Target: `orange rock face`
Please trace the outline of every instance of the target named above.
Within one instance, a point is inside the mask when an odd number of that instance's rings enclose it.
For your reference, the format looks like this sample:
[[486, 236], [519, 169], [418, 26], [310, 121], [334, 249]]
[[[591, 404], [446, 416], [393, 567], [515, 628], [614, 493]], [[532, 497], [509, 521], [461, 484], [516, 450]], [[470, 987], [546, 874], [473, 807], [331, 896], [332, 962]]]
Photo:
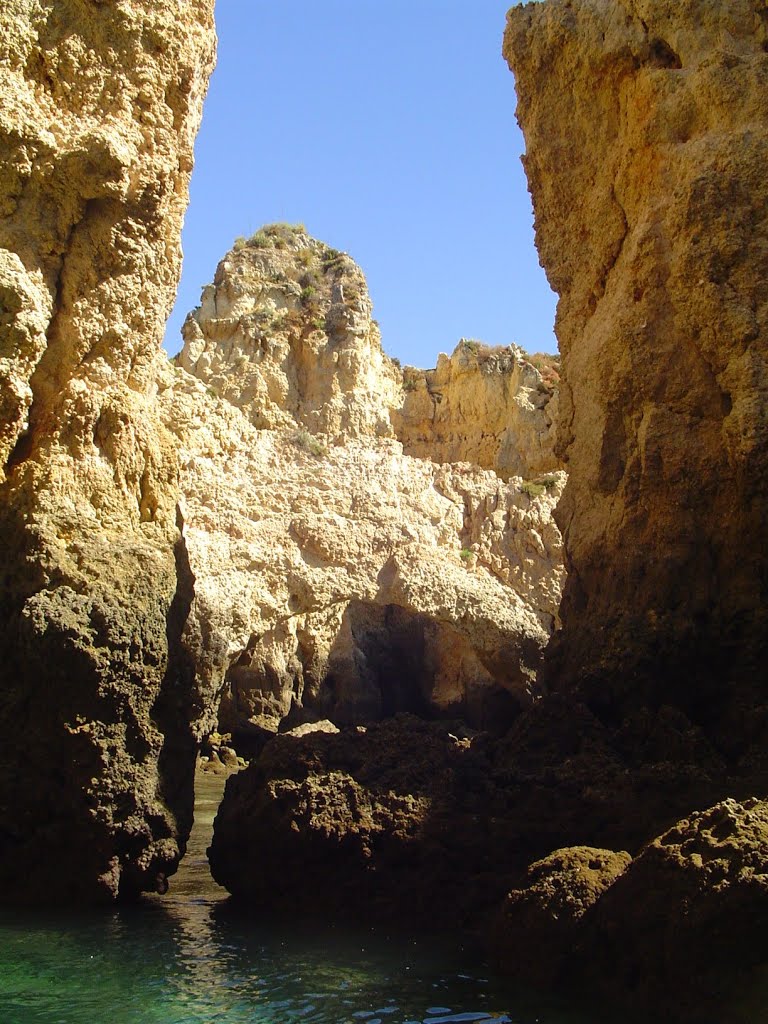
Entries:
[[614, 0], [551, 0], [510, 10], [504, 52], [518, 82], [518, 116], [528, 144], [525, 165], [535, 206], [537, 243], [551, 283], [560, 296], [556, 326], [563, 360], [558, 445], [570, 478], [557, 515], [565, 537], [569, 575], [562, 607], [564, 627], [554, 665], [555, 677], [612, 701], [631, 693], [677, 701], [698, 718], [716, 722], [727, 704], [757, 702], [757, 678], [765, 653], [768, 570], [768, 306], [764, 284], [768, 276], [768, 11], [756, 0]]

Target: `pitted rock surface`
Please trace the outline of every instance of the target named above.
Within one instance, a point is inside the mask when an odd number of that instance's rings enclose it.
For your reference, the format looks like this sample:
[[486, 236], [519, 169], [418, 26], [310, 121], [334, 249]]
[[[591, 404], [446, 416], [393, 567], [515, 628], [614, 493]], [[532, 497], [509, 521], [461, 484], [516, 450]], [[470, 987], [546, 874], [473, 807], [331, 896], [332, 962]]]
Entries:
[[0, 434], [0, 882], [4, 901], [107, 900], [153, 887], [156, 873], [172, 871], [191, 823], [195, 718], [206, 714], [206, 696], [192, 692], [191, 678], [182, 671], [178, 641], [190, 599], [191, 581], [177, 524], [178, 466], [171, 436], [161, 427], [154, 405], [154, 363], [181, 269], [179, 237], [192, 161], [192, 146], [214, 57], [213, 0], [126, 0], [105, 4], [67, 0], [8, 0], [0, 14], [0, 379], [2, 422]]

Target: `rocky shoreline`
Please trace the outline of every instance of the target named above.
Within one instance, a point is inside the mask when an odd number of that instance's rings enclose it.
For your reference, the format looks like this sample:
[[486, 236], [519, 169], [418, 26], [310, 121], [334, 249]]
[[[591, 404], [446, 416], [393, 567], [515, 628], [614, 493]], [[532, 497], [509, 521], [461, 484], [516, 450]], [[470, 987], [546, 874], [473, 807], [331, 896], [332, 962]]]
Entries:
[[[468, 731], [462, 723], [430, 722], [406, 716], [330, 733], [311, 730], [274, 737], [247, 769], [229, 778], [208, 854], [214, 879], [252, 913], [310, 919], [360, 920], [419, 929], [454, 929], [476, 938], [499, 969], [523, 982], [602, 996], [639, 1017], [663, 1007], [670, 1020], [740, 1020], [760, 1004], [765, 985], [766, 943], [763, 926], [768, 910], [768, 803], [747, 794], [765, 791], [765, 779], [734, 774], [697, 728], [670, 707], [609, 729], [585, 708], [556, 697], [539, 701], [501, 739]], [[681, 757], [668, 759], [675, 746]]]

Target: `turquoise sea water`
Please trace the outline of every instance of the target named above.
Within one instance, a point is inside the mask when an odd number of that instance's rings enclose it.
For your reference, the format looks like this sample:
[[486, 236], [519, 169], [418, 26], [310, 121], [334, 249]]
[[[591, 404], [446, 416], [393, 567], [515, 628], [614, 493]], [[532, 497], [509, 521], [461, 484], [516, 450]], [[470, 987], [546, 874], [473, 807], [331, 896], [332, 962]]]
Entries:
[[231, 913], [225, 893], [211, 881], [204, 852], [222, 785], [218, 779], [204, 779], [199, 787], [195, 830], [182, 869], [165, 897], [149, 897], [139, 906], [98, 913], [0, 911], [0, 1024], [372, 1024], [483, 1022], [530, 1024], [613, 1024], [608, 1018], [573, 1014], [555, 1003], [508, 989], [446, 936], [444, 940], [406, 939], [359, 930], [278, 926]]

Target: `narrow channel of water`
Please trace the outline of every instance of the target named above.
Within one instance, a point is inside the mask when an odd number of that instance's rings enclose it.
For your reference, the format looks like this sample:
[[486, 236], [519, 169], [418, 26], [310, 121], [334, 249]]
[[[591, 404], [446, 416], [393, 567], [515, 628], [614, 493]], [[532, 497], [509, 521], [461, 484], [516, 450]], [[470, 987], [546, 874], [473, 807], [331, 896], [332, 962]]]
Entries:
[[441, 1024], [489, 1021], [523, 1024], [615, 1024], [615, 1018], [578, 1015], [564, 1007], [504, 986], [446, 935], [443, 940], [404, 940], [364, 929], [319, 928], [262, 922], [253, 916], [231, 913], [225, 893], [210, 878], [205, 852], [224, 782], [202, 775], [198, 785], [195, 826], [187, 856], [166, 897], [149, 896], [141, 905], [104, 912], [37, 913], [0, 910], [0, 1024], [345, 1024]]

